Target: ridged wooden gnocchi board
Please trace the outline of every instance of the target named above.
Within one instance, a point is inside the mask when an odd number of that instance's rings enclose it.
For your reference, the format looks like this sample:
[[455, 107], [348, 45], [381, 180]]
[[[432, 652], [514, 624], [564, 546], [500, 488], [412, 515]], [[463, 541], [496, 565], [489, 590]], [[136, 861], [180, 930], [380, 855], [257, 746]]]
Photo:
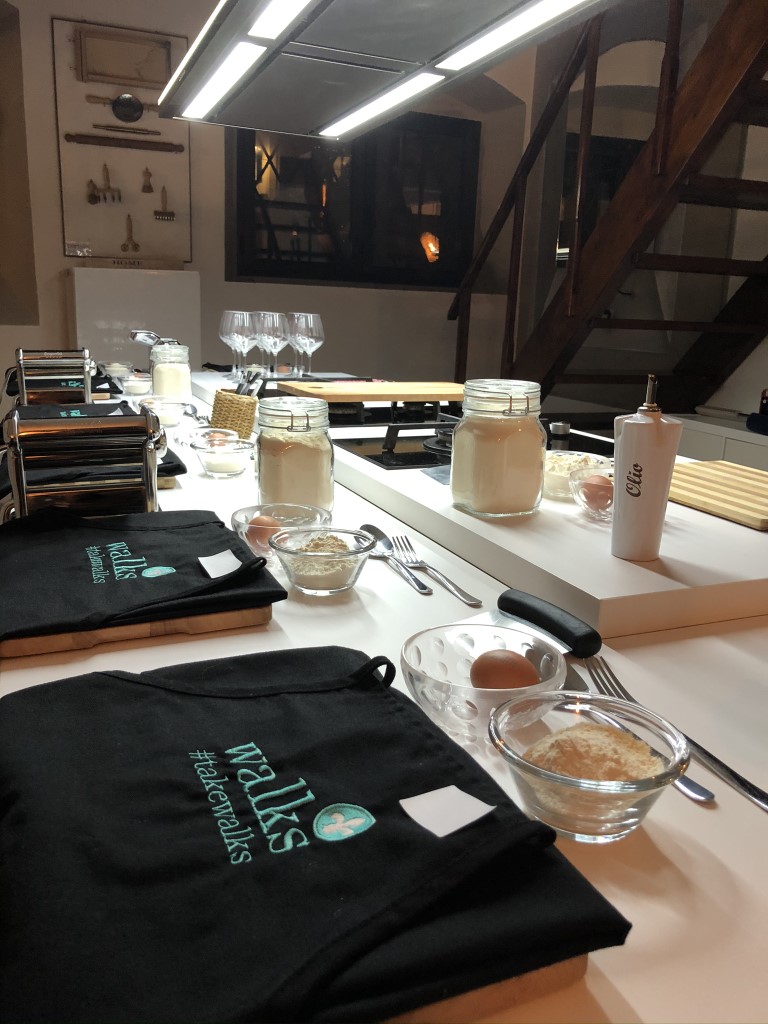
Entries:
[[349, 381], [339, 381], [324, 383], [281, 380], [277, 383], [278, 390], [292, 395], [321, 398], [331, 403], [378, 401], [411, 401], [422, 402], [447, 401], [460, 402], [463, 398], [463, 385], [450, 382]]
[[176, 634], [197, 634], [265, 624], [272, 619], [272, 605], [261, 607], [115, 626], [65, 633], [13, 638], [0, 641], [0, 657], [19, 657], [56, 652], [91, 648], [103, 643], [136, 639], [144, 639]]
[[673, 501], [758, 530], [768, 530], [768, 472], [724, 461], [679, 463], [674, 468], [669, 497]]

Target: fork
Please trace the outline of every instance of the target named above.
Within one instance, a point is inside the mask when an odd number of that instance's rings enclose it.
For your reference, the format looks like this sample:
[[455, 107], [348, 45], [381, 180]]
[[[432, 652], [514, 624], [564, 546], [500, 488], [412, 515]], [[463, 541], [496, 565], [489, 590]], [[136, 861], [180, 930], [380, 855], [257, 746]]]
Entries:
[[425, 572], [455, 596], [471, 607], [482, 607], [482, 601], [468, 593], [450, 580], [438, 570], [418, 557], [408, 537], [403, 535], [392, 537], [393, 546], [398, 557], [409, 569], [419, 569]]
[[[693, 757], [738, 792], [763, 810], [768, 812], [768, 794], [753, 782], [739, 774], [700, 744], [683, 732]], [[588, 672], [599, 692], [620, 698], [639, 705], [640, 701], [635, 699], [627, 688], [609, 667], [604, 657], [588, 657], [583, 660]], [[597, 680], [595, 673], [599, 674], [601, 682]], [[678, 781], [684, 781], [685, 776]], [[599, 688], [605, 686], [605, 690]]]
[[[628, 696], [615, 675], [610, 669], [603, 658], [595, 657], [590, 657], [583, 660], [597, 692], [605, 696], [627, 700], [631, 703], [638, 704], [636, 700]], [[699, 802], [711, 802], [716, 799], [713, 793], [693, 780], [684, 775], [674, 781], [673, 785], [692, 800]]]

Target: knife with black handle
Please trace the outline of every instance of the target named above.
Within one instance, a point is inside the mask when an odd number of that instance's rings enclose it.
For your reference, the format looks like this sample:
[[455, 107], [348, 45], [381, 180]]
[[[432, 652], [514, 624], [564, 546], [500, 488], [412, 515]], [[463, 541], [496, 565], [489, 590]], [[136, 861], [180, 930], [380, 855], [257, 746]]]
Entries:
[[498, 597], [497, 606], [501, 611], [539, 627], [566, 644], [574, 655], [582, 659], [596, 654], [602, 648], [602, 639], [599, 633], [585, 622], [556, 605], [527, 593], [509, 588]]

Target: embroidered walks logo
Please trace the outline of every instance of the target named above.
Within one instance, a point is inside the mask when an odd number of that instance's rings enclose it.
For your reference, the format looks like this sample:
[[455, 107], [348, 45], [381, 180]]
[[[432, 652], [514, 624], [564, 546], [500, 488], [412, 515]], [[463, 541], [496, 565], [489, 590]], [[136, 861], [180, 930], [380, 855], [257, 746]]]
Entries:
[[[200, 750], [189, 752], [195, 770], [206, 792], [206, 796], [232, 865], [252, 862], [259, 831], [269, 853], [278, 855], [309, 846], [313, 836], [325, 842], [336, 842], [358, 836], [375, 824], [375, 817], [363, 807], [349, 803], [334, 803], [313, 814], [311, 829], [303, 819], [316, 799], [308, 783], [302, 778], [280, 778], [261, 749], [253, 741], [226, 750], [223, 757], [212, 751]], [[231, 782], [239, 783], [235, 790], [245, 796], [248, 807], [247, 817], [258, 829], [251, 827], [237, 808], [234, 795], [228, 791]], [[234, 778], [229, 777], [228, 770], [234, 770]]]
[[368, 830], [375, 822], [375, 818], [366, 810], [359, 805], [338, 803], [327, 807], [317, 814], [314, 820], [313, 827], [314, 834], [320, 839], [330, 842], [335, 842], [354, 837]]
[[175, 568], [168, 566], [148, 566], [146, 558], [134, 555], [125, 542], [114, 542], [106, 545], [103, 550], [100, 545], [92, 545], [86, 548], [93, 584], [103, 584], [112, 579], [120, 581], [142, 577], [151, 579], [175, 573]]

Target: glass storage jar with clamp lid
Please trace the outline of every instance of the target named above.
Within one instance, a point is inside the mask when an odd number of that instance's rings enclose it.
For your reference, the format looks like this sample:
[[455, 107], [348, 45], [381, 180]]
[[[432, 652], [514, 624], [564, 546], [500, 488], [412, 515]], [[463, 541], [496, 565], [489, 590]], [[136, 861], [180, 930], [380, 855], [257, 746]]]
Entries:
[[333, 505], [334, 488], [333, 471], [333, 448], [328, 431], [329, 421], [328, 404], [324, 399], [293, 397], [263, 398], [258, 405], [257, 468], [261, 503], [292, 503], [310, 505], [331, 511]]
[[539, 507], [542, 494], [546, 433], [539, 419], [540, 405], [540, 384], [527, 381], [482, 379], [467, 381], [464, 386], [463, 416], [454, 429], [451, 470], [451, 490], [454, 507], [474, 515], [491, 518], [529, 515]]
[[180, 401], [189, 402], [191, 398], [191, 373], [188, 347], [179, 343], [175, 340], [163, 338], [151, 348], [150, 357], [153, 395]]

